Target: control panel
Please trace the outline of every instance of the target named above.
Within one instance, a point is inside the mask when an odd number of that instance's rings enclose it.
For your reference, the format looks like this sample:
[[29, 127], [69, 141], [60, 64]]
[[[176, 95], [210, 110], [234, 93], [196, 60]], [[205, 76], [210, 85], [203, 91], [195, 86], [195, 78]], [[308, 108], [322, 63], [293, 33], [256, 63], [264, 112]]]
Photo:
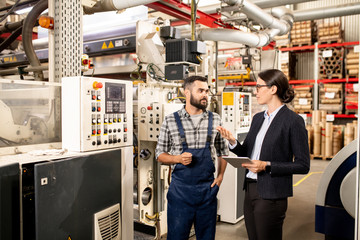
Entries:
[[185, 105], [181, 103], [175, 103], [173, 99], [177, 99], [176, 87], [171, 86], [161, 86], [157, 84], [139, 84], [138, 109], [139, 138], [139, 140], [148, 141], [157, 141], [163, 121], [166, 115], [170, 114], [182, 108]]
[[62, 140], [63, 148], [74, 151], [87, 151], [104, 149], [117, 147], [130, 146], [133, 144], [133, 111], [132, 88], [132, 82], [123, 80], [116, 80], [86, 77], [68, 77], [62, 79]]
[[251, 93], [239, 92], [222, 92], [222, 118], [225, 128], [229, 129], [234, 134], [241, 129], [249, 129], [251, 121]]

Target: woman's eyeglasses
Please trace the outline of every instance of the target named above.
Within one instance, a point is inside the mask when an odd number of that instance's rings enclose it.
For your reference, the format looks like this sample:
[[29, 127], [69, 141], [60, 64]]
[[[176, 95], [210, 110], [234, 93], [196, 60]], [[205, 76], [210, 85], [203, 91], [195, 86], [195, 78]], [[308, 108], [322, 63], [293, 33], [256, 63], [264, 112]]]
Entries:
[[258, 90], [262, 87], [270, 87], [270, 86], [265, 84], [265, 85], [256, 84], [255, 87], [256, 85], [256, 90]]

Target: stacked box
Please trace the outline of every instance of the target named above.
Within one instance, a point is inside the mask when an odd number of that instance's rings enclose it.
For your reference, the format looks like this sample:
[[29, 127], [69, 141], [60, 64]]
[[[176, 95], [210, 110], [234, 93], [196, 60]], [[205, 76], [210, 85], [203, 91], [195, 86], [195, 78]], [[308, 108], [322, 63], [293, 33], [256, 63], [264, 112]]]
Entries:
[[344, 100], [345, 106], [345, 113], [348, 114], [357, 114], [358, 106], [358, 91], [359, 85], [357, 84], [346, 83], [345, 86], [345, 102]]
[[320, 48], [319, 51], [319, 75], [320, 79], [325, 79], [342, 78], [343, 74], [343, 65], [344, 49], [343, 47], [337, 48], [331, 47], [327, 47], [329, 48]]
[[291, 42], [292, 46], [312, 45], [314, 36], [315, 36], [315, 31], [314, 22], [310, 21], [302, 21], [300, 22], [295, 22], [291, 31]]
[[302, 113], [310, 113], [310, 112], [312, 109], [312, 103], [313, 99], [312, 94], [312, 88], [310, 87], [304, 87], [298, 86], [294, 89], [295, 93], [295, 96], [293, 102], [294, 105], [293, 106], [295, 112]]
[[343, 32], [341, 28], [341, 19], [340, 17], [336, 17], [334, 18], [330, 18], [317, 20], [317, 36], [319, 44], [324, 43], [331, 43], [335, 42], [342, 43], [343, 41]]
[[353, 49], [351, 49], [346, 56], [346, 73], [347, 77], [353, 77], [357, 78], [359, 73], [359, 53], [355, 53]]
[[342, 88], [342, 84], [341, 83], [339, 84], [326, 84], [320, 85], [319, 94], [319, 109], [328, 111], [326, 112], [328, 113], [332, 113], [341, 114], [343, 109], [343, 99], [342, 92], [343, 92]]
[[276, 47], [278, 48], [285, 47], [290, 47], [290, 36], [288, 32], [287, 34], [280, 36], [275, 36], [274, 38]]

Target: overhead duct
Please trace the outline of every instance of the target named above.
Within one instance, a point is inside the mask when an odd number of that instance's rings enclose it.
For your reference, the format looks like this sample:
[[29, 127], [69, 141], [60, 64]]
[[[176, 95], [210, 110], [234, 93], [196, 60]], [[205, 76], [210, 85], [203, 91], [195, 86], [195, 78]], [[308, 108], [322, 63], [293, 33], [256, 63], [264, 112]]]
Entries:
[[84, 6], [84, 13], [87, 14], [92, 14], [97, 12], [116, 11], [124, 9], [141, 5], [149, 4], [150, 3], [158, 1], [156, 0], [100, 0], [92, 7], [90, 7]]
[[198, 36], [199, 40], [225, 41], [229, 42], [233, 42], [245, 44], [252, 47], [259, 47], [267, 45], [274, 36], [279, 35], [283, 35], [290, 31], [293, 23], [293, 16], [291, 10], [284, 7], [275, 8], [271, 10], [271, 15], [252, 3], [246, 0], [224, 0], [224, 2], [228, 4], [233, 6], [237, 6], [241, 7], [241, 12], [245, 13], [248, 18], [252, 19], [261, 24], [266, 28], [270, 28], [261, 32], [257, 33], [248, 33], [236, 30], [220, 29], [204, 29], [199, 32]]
[[319, 19], [344, 16], [360, 14], [360, 3], [351, 3], [349, 4], [345, 4], [328, 7], [321, 8], [315, 9], [311, 9], [296, 11], [294, 13], [294, 20], [297, 21], [302, 21]]
[[282, 1], [276, 0], [254, 0], [251, 2], [261, 8], [269, 8], [273, 7], [282, 6], [290, 4], [296, 4], [306, 2], [315, 1], [317, 0], [286, 0]]

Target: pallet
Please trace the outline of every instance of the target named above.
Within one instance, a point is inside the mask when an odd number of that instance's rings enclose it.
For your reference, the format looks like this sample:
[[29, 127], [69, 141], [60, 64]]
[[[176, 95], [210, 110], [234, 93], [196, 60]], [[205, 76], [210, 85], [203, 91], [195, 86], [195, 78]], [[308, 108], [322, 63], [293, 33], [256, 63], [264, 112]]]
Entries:
[[325, 40], [319, 39], [318, 42], [318, 44], [326, 44], [339, 43], [343, 43], [344, 40], [342, 39], [327, 39], [329, 40], [323, 39]]
[[285, 44], [283, 45], [276, 45], [276, 48], [280, 49], [283, 48], [288, 48], [292, 46], [289, 44]]
[[299, 110], [295, 109], [294, 111], [298, 114], [311, 114], [312, 112], [312, 110]]
[[310, 154], [310, 159], [314, 160], [316, 159], [320, 159], [325, 161], [326, 160], [332, 160], [333, 156], [326, 156], [318, 155]]
[[357, 111], [353, 110], [345, 110], [345, 114], [350, 115], [356, 115], [357, 113]]
[[328, 113], [326, 114], [342, 114], [342, 111], [338, 111], [324, 110]]
[[331, 74], [331, 78], [327, 78], [329, 77], [325, 74], [319, 74], [320, 76], [320, 78], [325, 79], [342, 79], [342, 77], [343, 79], [342, 74]]
[[305, 43], [291, 43], [291, 46], [294, 47], [310, 46], [313, 44], [311, 42], [307, 42]]
[[352, 74], [350, 75], [348, 74], [347, 73], [346, 78], [358, 78], [359, 76], [359, 74]]

